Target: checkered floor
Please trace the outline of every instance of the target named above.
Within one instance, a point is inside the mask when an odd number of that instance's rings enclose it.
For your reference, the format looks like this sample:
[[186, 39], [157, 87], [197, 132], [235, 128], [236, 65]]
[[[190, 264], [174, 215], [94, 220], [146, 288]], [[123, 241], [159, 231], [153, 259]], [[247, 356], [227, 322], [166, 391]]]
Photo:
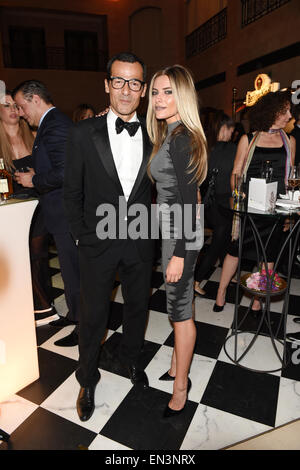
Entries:
[[[143, 363], [150, 382], [149, 390], [142, 391], [133, 386], [128, 378], [109, 359], [119, 343], [122, 333], [122, 299], [121, 286], [116, 283], [111, 305], [111, 315], [102, 358], [99, 365], [102, 377], [95, 392], [96, 409], [90, 421], [82, 423], [77, 416], [75, 404], [79, 388], [74, 375], [77, 364], [78, 346], [65, 348], [55, 346], [54, 341], [67, 335], [73, 327], [68, 327], [58, 330], [47, 325], [37, 328], [37, 335], [40, 371], [40, 379], [24, 389], [1, 405], [0, 428], [11, 434], [10, 443], [0, 443], [0, 449], [45, 449], [68, 450], [76, 449], [107, 450], [213, 450], [222, 448], [264, 432], [300, 417], [300, 367], [295, 363], [300, 362], [300, 357], [293, 343], [287, 343], [287, 351], [294, 358], [283, 371], [268, 373], [255, 372], [235, 365], [225, 354], [223, 346], [226, 339], [230, 334], [233, 317], [235, 288], [233, 283], [229, 287], [226, 305], [223, 312], [217, 314], [212, 311], [221, 269], [217, 267], [212, 269], [208, 280], [201, 283], [207, 295], [195, 298], [195, 317], [198, 336], [190, 374], [192, 385], [186, 410], [179, 416], [165, 421], [162, 417], [163, 410], [170, 398], [172, 384], [157, 379], [168, 370], [174, 341], [172, 329], [166, 313], [165, 293], [162, 274], [159, 267], [153, 273], [151, 304], [143, 354]], [[273, 370], [278, 364], [268, 336], [260, 336], [249, 354], [243, 361], [243, 365], [258, 369]], [[300, 280], [292, 279], [287, 326], [287, 332], [298, 331], [299, 327], [292, 321], [295, 315], [300, 314]], [[63, 292], [63, 288], [57, 256], [52, 253], [51, 264], [57, 311], [61, 314], [67, 313]], [[272, 302], [271, 322], [278, 322], [283, 302], [282, 298]], [[250, 300], [241, 292], [240, 313], [244, 312]], [[251, 318], [245, 323], [244, 329], [250, 331], [258, 320]], [[244, 263], [243, 270], [253, 270], [253, 264]], [[243, 345], [247, 338], [241, 335], [239, 346]], [[233, 348], [229, 340], [227, 349]]]

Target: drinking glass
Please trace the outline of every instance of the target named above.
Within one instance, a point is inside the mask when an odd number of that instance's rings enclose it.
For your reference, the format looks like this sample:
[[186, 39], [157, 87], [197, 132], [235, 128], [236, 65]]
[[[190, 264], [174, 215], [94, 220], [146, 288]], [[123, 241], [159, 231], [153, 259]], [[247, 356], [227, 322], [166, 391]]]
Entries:
[[239, 174], [234, 174], [234, 190], [233, 194], [235, 198], [243, 198], [244, 196], [244, 192], [243, 194], [244, 188], [244, 176]]
[[294, 164], [293, 166], [291, 166], [288, 178], [288, 186], [292, 191], [292, 202], [294, 199], [294, 194], [295, 188], [296, 188], [300, 186], [300, 165], [295, 166]]

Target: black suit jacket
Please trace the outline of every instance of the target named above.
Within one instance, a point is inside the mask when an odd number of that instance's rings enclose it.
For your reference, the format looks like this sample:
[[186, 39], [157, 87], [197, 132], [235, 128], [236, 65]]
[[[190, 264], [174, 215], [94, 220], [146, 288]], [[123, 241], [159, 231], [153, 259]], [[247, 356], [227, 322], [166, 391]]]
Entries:
[[71, 120], [57, 108], [52, 108], [44, 118], [37, 132], [36, 138], [34, 142], [32, 155], [33, 159], [33, 165], [36, 174], [33, 178], [32, 181], [39, 194], [46, 227], [50, 233], [60, 233], [70, 231], [68, 223], [65, 214], [63, 199], [63, 187], [66, 149], [66, 145], [70, 127], [73, 124]]
[[293, 132], [292, 130], [291, 135], [295, 138], [296, 142], [296, 146], [295, 163], [293, 164], [297, 165], [300, 164], [300, 129], [295, 122]]
[[[107, 126], [107, 116], [83, 120], [72, 128], [69, 137], [67, 147], [67, 159], [64, 184], [64, 194], [66, 211], [72, 233], [79, 245], [88, 256], [97, 256], [109, 248], [114, 241], [118, 239], [118, 229], [116, 233], [116, 238], [99, 239], [96, 234], [96, 226], [106, 215], [100, 216], [96, 215], [97, 208], [102, 204], [109, 204], [115, 209], [116, 217], [115, 223], [118, 227], [120, 197], [124, 196], [122, 188], [114, 162], [110, 144]], [[143, 137], [143, 159], [133, 188], [127, 204], [128, 211], [133, 204], [144, 204], [150, 217], [151, 195], [151, 182], [147, 174], [147, 165], [152, 149], [143, 120], [140, 118]], [[149, 233], [148, 238], [134, 240], [142, 260], [150, 260], [153, 256], [153, 243]], [[128, 225], [133, 220], [128, 216]], [[150, 221], [148, 221], [148, 227], [150, 232]]]

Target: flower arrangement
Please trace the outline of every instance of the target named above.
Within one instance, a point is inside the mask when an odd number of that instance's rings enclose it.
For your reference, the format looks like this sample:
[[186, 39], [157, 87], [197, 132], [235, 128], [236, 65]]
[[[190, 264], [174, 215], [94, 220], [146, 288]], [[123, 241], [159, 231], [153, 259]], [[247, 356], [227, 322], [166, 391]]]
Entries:
[[[246, 285], [249, 289], [261, 291], [266, 291], [267, 289], [267, 275], [266, 270], [260, 270], [262, 271], [255, 272], [250, 275], [246, 280]], [[282, 285], [282, 280], [278, 275], [276, 272], [273, 279], [272, 278], [271, 289], [273, 291], [277, 291], [281, 289]], [[268, 270], [269, 275], [270, 279], [273, 274], [273, 270]]]

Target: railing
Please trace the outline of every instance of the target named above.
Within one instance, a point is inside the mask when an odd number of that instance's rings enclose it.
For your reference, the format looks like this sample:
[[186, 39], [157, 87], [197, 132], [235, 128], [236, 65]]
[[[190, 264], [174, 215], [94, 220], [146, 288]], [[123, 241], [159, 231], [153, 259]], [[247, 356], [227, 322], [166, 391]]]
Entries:
[[291, 0], [241, 0], [242, 4], [242, 28], [280, 7], [289, 2]]
[[186, 37], [186, 57], [189, 58], [205, 50], [225, 38], [227, 34], [227, 8], [225, 8], [202, 25]]
[[97, 56], [94, 54], [76, 57], [73, 64], [66, 58], [66, 49], [63, 47], [47, 47], [39, 46], [32, 48], [32, 46], [13, 47], [9, 45], [3, 45], [3, 54], [4, 66], [8, 68], [43, 69], [69, 70], [94, 71], [106, 71], [107, 55], [107, 51], [98, 50]]

